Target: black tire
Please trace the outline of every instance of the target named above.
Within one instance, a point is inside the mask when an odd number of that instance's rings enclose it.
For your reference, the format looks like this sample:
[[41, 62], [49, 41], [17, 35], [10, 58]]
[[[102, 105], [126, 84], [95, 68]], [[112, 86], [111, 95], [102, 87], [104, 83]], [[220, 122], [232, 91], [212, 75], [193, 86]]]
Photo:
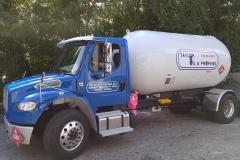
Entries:
[[239, 117], [240, 117], [240, 104], [238, 103], [237, 113], [236, 116]]
[[171, 112], [179, 114], [187, 114], [191, 111], [192, 107], [190, 105], [186, 104], [183, 104], [178, 106], [176, 105], [169, 105], [168, 108]]
[[212, 111], [206, 111], [208, 110], [205, 111], [207, 118], [211, 121], [216, 122], [216, 120], [214, 116], [214, 112]]
[[237, 100], [234, 95], [230, 94], [231, 93], [226, 93], [222, 98], [220, 101], [219, 106], [219, 108], [217, 112], [214, 112], [214, 116], [216, 120], [220, 123], [227, 124], [232, 122], [236, 116], [237, 112]]
[[90, 125], [88, 120], [85, 115], [81, 112], [77, 110], [72, 109], [68, 109], [59, 112], [49, 121], [45, 129], [43, 137], [43, 143], [45, 148], [47, 152], [57, 159], [62, 159], [67, 160], [72, 159], [80, 155], [87, 145], [88, 140], [90, 136]]

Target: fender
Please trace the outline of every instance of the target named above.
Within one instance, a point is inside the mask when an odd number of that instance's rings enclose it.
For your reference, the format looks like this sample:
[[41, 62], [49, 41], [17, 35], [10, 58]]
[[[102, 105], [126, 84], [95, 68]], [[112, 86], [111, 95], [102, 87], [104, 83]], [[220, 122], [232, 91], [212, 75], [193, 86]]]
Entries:
[[[30, 111], [17, 111], [13, 109], [9, 115], [8, 117], [9, 121], [13, 122], [17, 122], [19, 124], [36, 124], [37, 121], [43, 112], [43, 111], [47, 110], [50, 104], [56, 105], [68, 102], [72, 104], [71, 107], [72, 108], [78, 107], [86, 116], [88, 118], [92, 128], [97, 131], [96, 120], [93, 111], [96, 112], [92, 108], [90, 103], [83, 97], [81, 97], [75, 93], [71, 92], [73, 91], [68, 89], [49, 88], [45, 88], [47, 89], [42, 89], [42, 103], [40, 100], [40, 93], [37, 91], [31, 93], [26, 96], [27, 95], [24, 95], [20, 97], [15, 101], [14, 106], [19, 103], [23, 102], [27, 102], [31, 101], [36, 103], [36, 107], [34, 110]], [[18, 113], [18, 112], [22, 112], [20, 117]]]
[[214, 88], [210, 89], [211, 90], [204, 92], [206, 93], [203, 100], [202, 109], [212, 111], [216, 111], [216, 113], [219, 109], [219, 104], [222, 98], [226, 93], [230, 93], [233, 94], [236, 99], [237, 99], [237, 97], [234, 91], [230, 90]]
[[[48, 109], [48, 108], [50, 104], [57, 105], [62, 104], [66, 102], [69, 102], [71, 108], [75, 108], [78, 107], [78, 108], [88, 119], [92, 128], [96, 131], [97, 131], [97, 129], [96, 120], [94, 115], [95, 111], [91, 106], [91, 105], [85, 98], [78, 95], [79, 94], [74, 93], [70, 90], [68, 90], [68, 92], [54, 90], [54, 94], [47, 91], [46, 92], [42, 92], [43, 102], [45, 102], [41, 104], [39, 108], [39, 116], [41, 115], [44, 110]], [[50, 97], [52, 96], [51, 95], [55, 95], [55, 96]], [[48, 97], [49, 98], [44, 98], [44, 97]], [[48, 94], [52, 94], [50, 95]]]

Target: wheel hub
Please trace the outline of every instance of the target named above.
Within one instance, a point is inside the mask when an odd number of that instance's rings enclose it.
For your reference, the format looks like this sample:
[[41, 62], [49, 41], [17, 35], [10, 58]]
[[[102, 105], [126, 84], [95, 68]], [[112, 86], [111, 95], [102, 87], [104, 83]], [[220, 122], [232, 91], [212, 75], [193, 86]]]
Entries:
[[84, 135], [84, 131], [83, 127], [81, 123], [77, 121], [72, 121], [68, 123], [63, 127], [63, 128], [60, 134], [60, 141], [61, 145], [65, 150], [70, 151], [76, 149], [81, 143]]
[[228, 118], [229, 118], [233, 115], [234, 111], [234, 104], [232, 100], [228, 100], [224, 103], [223, 112], [224, 110], [224, 115]]

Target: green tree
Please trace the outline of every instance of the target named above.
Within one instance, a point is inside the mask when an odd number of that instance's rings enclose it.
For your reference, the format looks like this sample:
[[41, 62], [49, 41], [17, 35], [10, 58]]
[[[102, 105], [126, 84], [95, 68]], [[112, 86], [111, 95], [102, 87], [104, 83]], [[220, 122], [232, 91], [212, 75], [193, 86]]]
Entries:
[[[8, 82], [21, 78], [25, 70], [27, 72], [27, 76], [42, 72], [43, 71], [47, 72], [51, 69], [58, 55], [59, 51], [55, 46], [60, 40], [78, 36], [84, 36], [90, 33], [99, 36], [106, 36], [123, 37], [126, 33], [126, 28], [131, 31], [138, 30], [151, 30], [191, 34], [212, 35], [219, 39], [227, 46], [230, 51], [232, 59], [232, 72], [240, 71], [240, 36], [237, 34], [240, 33], [240, 0], [143, 0], [121, 0], [117, 1], [113, 0], [36, 0], [0, 0], [0, 58], [1, 62], [0, 67], [1, 68], [0, 75], [6, 74], [8, 78]], [[1, 82], [1, 89], [3, 85]]]
[[239, 72], [240, 70], [240, 62], [239, 64], [240, 58], [240, 45], [239, 47], [240, 40], [240, 36], [237, 34], [240, 33], [240, 24], [239, 20], [240, 14], [240, 1], [236, 0], [211, 0], [213, 1], [209, 1], [209, 8], [210, 18], [211, 24], [207, 31], [210, 34], [215, 36], [223, 42], [228, 48], [231, 54], [232, 62], [231, 72]]

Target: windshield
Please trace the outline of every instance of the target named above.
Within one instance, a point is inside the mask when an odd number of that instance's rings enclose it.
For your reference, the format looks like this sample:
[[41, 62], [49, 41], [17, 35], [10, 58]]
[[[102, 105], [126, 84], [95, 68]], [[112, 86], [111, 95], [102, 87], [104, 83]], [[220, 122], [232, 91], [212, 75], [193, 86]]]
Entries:
[[60, 72], [64, 74], [67, 74], [76, 75], [79, 69], [86, 47], [86, 43], [78, 43], [74, 42], [74, 43], [69, 44], [65, 47], [64, 48], [62, 53], [58, 60], [54, 70]]

